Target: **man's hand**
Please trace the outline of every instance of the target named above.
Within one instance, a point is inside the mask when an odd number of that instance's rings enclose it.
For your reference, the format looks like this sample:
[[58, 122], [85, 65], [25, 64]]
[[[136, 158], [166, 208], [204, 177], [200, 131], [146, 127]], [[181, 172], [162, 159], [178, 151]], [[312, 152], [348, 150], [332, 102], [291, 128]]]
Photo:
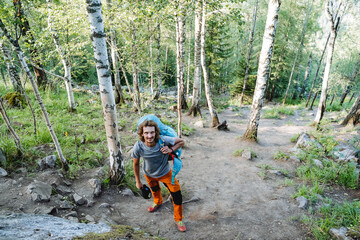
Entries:
[[142, 185], [141, 181], [137, 181], [139, 182], [136, 182], [136, 186], [139, 190], [140, 189], [143, 187], [143, 183]]
[[163, 154], [165, 154], [172, 153], [172, 149], [167, 146], [164, 146], [164, 147], [160, 149]]

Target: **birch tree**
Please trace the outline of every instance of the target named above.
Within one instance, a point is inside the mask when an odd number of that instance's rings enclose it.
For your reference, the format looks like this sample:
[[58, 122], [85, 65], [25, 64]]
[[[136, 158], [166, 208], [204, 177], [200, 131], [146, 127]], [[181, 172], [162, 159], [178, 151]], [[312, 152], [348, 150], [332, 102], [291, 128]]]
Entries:
[[302, 48], [305, 34], [307, 25], [308, 18], [310, 14], [312, 7], [312, 5], [309, 10], [307, 12], [304, 20], [302, 32], [297, 53], [295, 57], [291, 72], [288, 83], [287, 88], [283, 101], [283, 106], [285, 103], [287, 98], [288, 92], [289, 91], [292, 79], [297, 62], [298, 57], [301, 56]]
[[195, 23], [194, 56], [194, 68], [195, 66], [194, 73], [192, 103], [190, 108], [188, 112], [188, 115], [197, 116], [198, 112], [201, 116], [200, 104], [201, 90], [201, 50], [201, 39], [202, 13], [202, 0], [198, 0], [197, 2], [196, 0], [195, 13]]
[[247, 60], [245, 72], [244, 81], [242, 91], [240, 98], [240, 106], [242, 106], [245, 92], [246, 85], [248, 77], [248, 74], [250, 66], [250, 62], [252, 50], [253, 41], [254, 37], [256, 22], [257, 10], [258, 4], [258, 0], [256, 0], [254, 10], [252, 22], [252, 29], [250, 33], [249, 42], [249, 47]]
[[[14, 91], [21, 93], [23, 92], [22, 89], [22, 87], [20, 77], [17, 69], [12, 58], [11, 51], [5, 40], [5, 39], [1, 40], [0, 41], [0, 47], [1, 51], [3, 54], [4, 60], [6, 64], [6, 66], [7, 72], [13, 86]], [[0, 37], [2, 37], [2, 32], [0, 32]], [[5, 82], [5, 86], [6, 86], [6, 82], [4, 81]]]
[[207, 102], [212, 120], [212, 127], [216, 127], [220, 124], [219, 121], [217, 113], [213, 105], [213, 102], [211, 97], [209, 81], [208, 77], [209, 77], [205, 59], [205, 44], [206, 24], [206, 6], [207, 2], [206, 0], [202, 0], [202, 17], [201, 22], [202, 20], [201, 27], [201, 47], [200, 51], [201, 59], [201, 64], [203, 72], [205, 91]]
[[348, 113], [344, 120], [342, 121], [341, 125], [346, 125], [350, 124], [357, 125], [355, 124], [359, 123], [360, 107], [360, 95], [359, 93], [356, 99]]
[[71, 79], [71, 64], [69, 58], [67, 54], [64, 50], [61, 44], [58, 36], [57, 31], [53, 25], [52, 20], [52, 4], [50, 0], [47, 0], [48, 7], [49, 11], [48, 18], [48, 26], [55, 44], [56, 46], [57, 51], [60, 56], [64, 69], [65, 86], [68, 98], [69, 110], [71, 112], [76, 111], [76, 108], [74, 96], [72, 88]]
[[160, 65], [161, 63], [161, 32], [160, 21], [158, 18], [157, 27], [157, 32], [155, 36], [157, 52], [157, 60], [156, 58], [157, 68], [156, 72], [157, 80], [156, 89], [154, 95], [153, 93], [153, 98], [154, 100], [159, 99], [159, 98], [161, 94], [161, 89], [162, 81]]
[[330, 33], [329, 46], [327, 54], [326, 63], [325, 67], [323, 80], [322, 84], [320, 100], [319, 102], [318, 109], [314, 122], [314, 125], [317, 126], [319, 125], [323, 117], [326, 107], [326, 103], [328, 83], [331, 67], [331, 66], [334, 50], [335, 41], [337, 36], [337, 21], [340, 21], [340, 17], [336, 17], [339, 15], [335, 13], [335, 11], [339, 11], [341, 7], [341, 1], [331, 0], [329, 0], [326, 5], [326, 10], [328, 17], [330, 21], [331, 29]]
[[109, 173], [111, 182], [118, 183], [124, 173], [124, 166], [120, 142], [118, 134], [117, 118], [116, 113], [116, 108], [113, 91], [112, 90], [111, 74], [109, 64], [105, 36], [101, 7], [101, 0], [86, 0], [88, 16], [89, 18], [92, 41], [94, 52], [96, 67], [100, 90], [100, 93], [103, 109], [108, 148], [110, 155], [110, 166]]
[[63, 155], [61, 147], [59, 143], [56, 135], [51, 123], [49, 119], [48, 113], [44, 105], [38, 89], [37, 85], [35, 81], [25, 60], [23, 52], [19, 44], [19, 39], [18, 38], [16, 39], [12, 38], [6, 28], [1, 19], [0, 20], [0, 27], [5, 35], [13, 46], [14, 47], [20, 61], [21, 65], [26, 73], [31, 83], [35, 96], [36, 99], [39, 105], [46, 123], [48, 129], [51, 136], [59, 157], [62, 165], [62, 168], [66, 171], [69, 169], [65, 158]]
[[257, 138], [258, 127], [259, 123], [261, 110], [263, 105], [263, 101], [266, 84], [268, 76], [269, 66], [273, 50], [273, 45], [275, 37], [276, 29], [281, 2], [281, 0], [269, 0], [268, 11], [265, 28], [263, 39], [262, 47], [259, 60], [259, 65], [257, 75], [256, 85], [254, 93], [251, 112], [250, 113], [246, 131], [243, 137], [252, 140], [256, 140]]

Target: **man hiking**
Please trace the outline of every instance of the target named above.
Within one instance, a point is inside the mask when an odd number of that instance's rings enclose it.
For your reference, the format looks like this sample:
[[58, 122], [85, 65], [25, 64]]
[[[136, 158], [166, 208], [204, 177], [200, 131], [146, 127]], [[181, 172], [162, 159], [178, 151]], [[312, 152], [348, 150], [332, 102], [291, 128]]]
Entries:
[[[148, 209], [149, 212], [154, 212], [160, 207], [163, 202], [163, 199], [161, 195], [161, 190], [159, 182], [162, 182], [171, 194], [174, 210], [174, 219], [179, 230], [183, 232], [186, 231], [186, 227], [182, 220], [183, 219], [182, 208], [182, 197], [180, 185], [176, 178], [175, 179], [174, 184], [172, 184], [172, 172], [168, 162], [169, 154], [180, 148], [184, 145], [184, 141], [180, 138], [164, 136], [160, 136], [160, 131], [156, 123], [151, 120], [145, 120], [138, 128], [139, 141], [135, 143], [131, 156], [133, 157], [133, 167], [137, 188], [142, 189], [143, 185], [140, 179], [139, 168], [140, 157], [142, 157], [144, 161], [143, 166], [145, 178], [150, 187], [153, 196], [154, 202]], [[159, 143], [160, 139], [165, 145]]]

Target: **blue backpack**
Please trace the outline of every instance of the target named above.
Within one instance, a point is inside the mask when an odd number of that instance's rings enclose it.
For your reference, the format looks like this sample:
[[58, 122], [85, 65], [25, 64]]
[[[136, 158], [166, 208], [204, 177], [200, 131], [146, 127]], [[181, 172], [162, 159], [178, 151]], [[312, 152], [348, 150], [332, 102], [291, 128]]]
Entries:
[[[142, 117], [138, 120], [137, 124], [137, 128], [145, 121], [150, 120], [154, 121], [158, 126], [160, 130], [160, 138], [159, 143], [162, 148], [164, 146], [164, 142], [161, 136], [178, 137], [178, 136], [174, 129], [162, 123], [159, 118], [152, 114], [150, 114]], [[172, 160], [173, 160], [172, 179], [172, 184], [174, 184], [175, 177], [179, 172], [180, 171], [182, 166], [182, 162], [180, 158], [182, 152], [181, 148], [180, 148], [172, 152], [176, 154], [169, 154]]]

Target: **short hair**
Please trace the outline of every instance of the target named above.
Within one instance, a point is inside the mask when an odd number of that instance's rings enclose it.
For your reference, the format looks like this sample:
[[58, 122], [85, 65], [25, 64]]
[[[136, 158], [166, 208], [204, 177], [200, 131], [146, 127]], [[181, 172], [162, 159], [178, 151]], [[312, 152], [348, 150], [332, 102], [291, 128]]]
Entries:
[[149, 120], [145, 120], [144, 122], [139, 125], [138, 130], [139, 139], [143, 142], [145, 142], [145, 140], [143, 136], [143, 128], [146, 127], [155, 127], [155, 142], [158, 142], [160, 138], [160, 130], [158, 126], [155, 121]]

